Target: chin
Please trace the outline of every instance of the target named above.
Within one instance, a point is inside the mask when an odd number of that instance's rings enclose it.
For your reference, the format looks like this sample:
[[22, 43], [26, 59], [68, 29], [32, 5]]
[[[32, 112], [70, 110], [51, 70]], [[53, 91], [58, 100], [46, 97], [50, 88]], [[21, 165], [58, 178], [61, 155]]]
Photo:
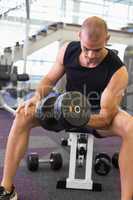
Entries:
[[96, 65], [92, 64], [94, 65], [91, 64], [87, 66], [90, 68], [94, 68], [98, 66], [95, 64]]

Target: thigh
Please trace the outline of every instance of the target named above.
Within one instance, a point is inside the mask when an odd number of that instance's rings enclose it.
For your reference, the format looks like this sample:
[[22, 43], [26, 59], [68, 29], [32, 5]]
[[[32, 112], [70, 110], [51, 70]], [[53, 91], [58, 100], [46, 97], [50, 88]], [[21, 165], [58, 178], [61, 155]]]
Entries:
[[107, 130], [98, 130], [99, 134], [106, 137], [111, 136], [118, 136], [123, 137], [126, 133], [129, 126], [130, 125], [132, 124], [133, 126], [133, 118], [130, 114], [125, 111], [120, 109], [119, 111], [114, 118], [110, 126]]

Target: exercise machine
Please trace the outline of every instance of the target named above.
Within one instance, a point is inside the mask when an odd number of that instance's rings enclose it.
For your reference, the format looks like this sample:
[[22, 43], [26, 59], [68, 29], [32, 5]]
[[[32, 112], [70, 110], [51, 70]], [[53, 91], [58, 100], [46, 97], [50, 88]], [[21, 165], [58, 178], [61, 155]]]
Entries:
[[10, 106], [9, 106], [7, 102], [5, 102], [4, 98], [4, 94], [7, 92], [14, 96], [16, 100], [17, 105], [16, 103], [15, 107], [17, 107], [20, 101], [23, 97], [23, 95], [22, 95], [24, 92], [23, 88], [19, 89], [18, 91], [17, 86], [18, 81], [20, 82], [24, 82], [29, 81], [29, 75], [25, 73], [21, 74], [18, 74], [17, 69], [17, 67], [12, 65], [0, 65], [0, 105], [1, 109], [4, 109], [13, 114], [15, 113], [15, 109]]

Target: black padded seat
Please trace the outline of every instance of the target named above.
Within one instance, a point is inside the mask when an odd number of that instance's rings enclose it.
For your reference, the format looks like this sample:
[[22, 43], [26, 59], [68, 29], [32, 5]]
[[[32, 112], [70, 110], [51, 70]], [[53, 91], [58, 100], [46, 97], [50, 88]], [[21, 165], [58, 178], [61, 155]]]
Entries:
[[105, 137], [101, 136], [97, 130], [88, 126], [84, 126], [84, 127], [77, 128], [79, 127], [75, 128], [65, 129], [66, 132], [71, 132], [82, 133], [86, 133], [91, 134], [97, 138], [103, 138]]

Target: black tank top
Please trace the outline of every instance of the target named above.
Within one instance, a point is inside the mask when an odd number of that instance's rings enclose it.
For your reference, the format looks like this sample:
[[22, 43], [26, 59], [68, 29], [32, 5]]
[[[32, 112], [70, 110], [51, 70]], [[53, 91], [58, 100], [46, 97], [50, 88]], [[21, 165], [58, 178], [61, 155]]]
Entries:
[[106, 87], [112, 76], [118, 69], [124, 65], [123, 63], [117, 55], [112, 50], [108, 49], [108, 53], [101, 63], [94, 68], [88, 68], [81, 66], [79, 62], [79, 58], [81, 51], [80, 42], [78, 41], [74, 41], [69, 43], [64, 56], [64, 63], [66, 75], [67, 84], [66, 85], [66, 91], [78, 91], [85, 95], [87, 97], [91, 104], [91, 109], [95, 111], [100, 109], [100, 101], [101, 95], [103, 91]]

